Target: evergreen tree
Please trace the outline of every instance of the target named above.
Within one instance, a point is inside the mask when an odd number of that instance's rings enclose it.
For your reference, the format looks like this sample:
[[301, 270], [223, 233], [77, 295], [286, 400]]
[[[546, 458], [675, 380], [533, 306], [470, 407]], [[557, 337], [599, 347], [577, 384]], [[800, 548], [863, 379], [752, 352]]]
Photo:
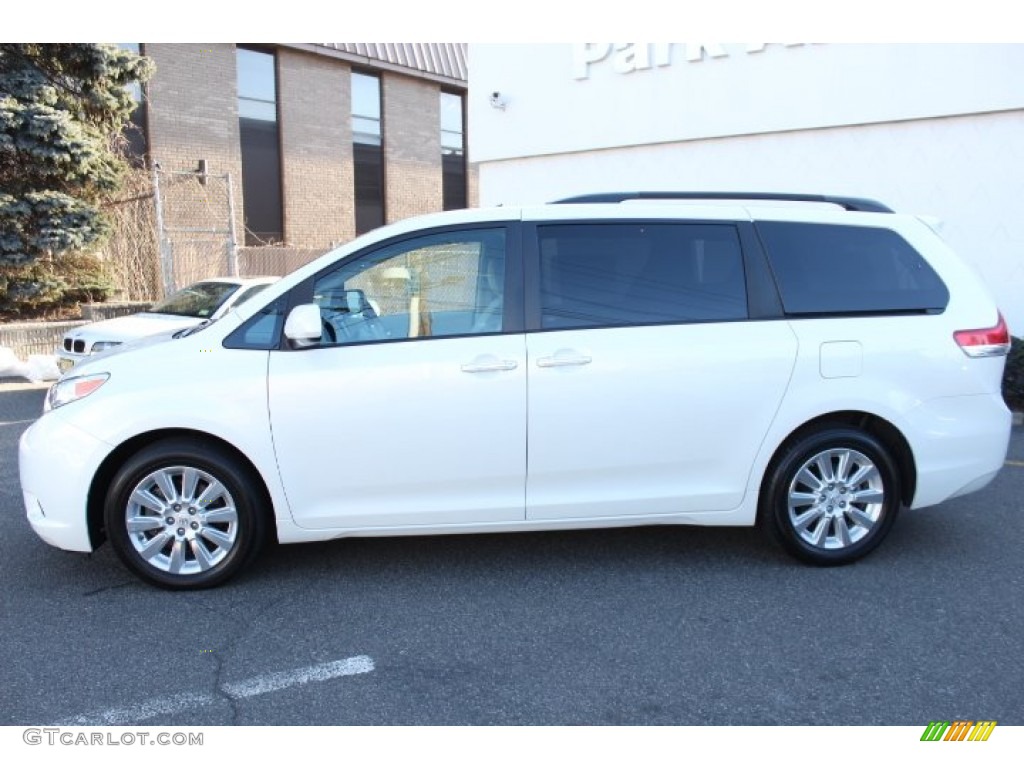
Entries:
[[135, 105], [126, 87], [134, 81], [144, 82], [153, 71], [150, 60], [109, 45], [83, 44], [27, 44], [1, 43], [0, 48], [0, 266], [28, 265], [39, 259], [84, 249], [97, 243], [109, 229], [98, 203], [117, 189], [125, 164], [114, 149]]

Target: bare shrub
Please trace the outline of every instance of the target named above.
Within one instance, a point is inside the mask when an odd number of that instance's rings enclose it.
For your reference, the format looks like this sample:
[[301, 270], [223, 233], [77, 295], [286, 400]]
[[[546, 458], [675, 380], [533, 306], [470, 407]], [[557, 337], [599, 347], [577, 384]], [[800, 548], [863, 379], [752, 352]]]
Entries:
[[115, 298], [125, 301], [146, 301], [161, 298], [161, 291], [152, 179], [150, 173], [144, 168], [134, 166], [124, 175], [122, 187], [114, 198], [104, 204], [104, 210], [111, 223], [111, 235], [99, 253], [115, 288]]

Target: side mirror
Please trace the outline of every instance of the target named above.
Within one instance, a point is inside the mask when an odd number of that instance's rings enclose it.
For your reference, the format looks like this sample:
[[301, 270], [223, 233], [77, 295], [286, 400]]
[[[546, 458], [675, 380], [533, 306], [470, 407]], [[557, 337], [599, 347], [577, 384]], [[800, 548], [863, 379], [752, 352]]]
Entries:
[[308, 347], [320, 342], [323, 331], [323, 322], [321, 318], [320, 308], [315, 304], [305, 304], [294, 307], [289, 313], [285, 323], [284, 332], [285, 337], [292, 342], [294, 347]]

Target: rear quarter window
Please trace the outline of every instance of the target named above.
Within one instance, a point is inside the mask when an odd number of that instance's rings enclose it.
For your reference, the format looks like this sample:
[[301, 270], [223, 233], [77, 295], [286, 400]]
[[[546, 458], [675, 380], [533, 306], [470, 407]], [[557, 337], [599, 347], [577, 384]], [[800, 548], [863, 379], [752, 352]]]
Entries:
[[759, 222], [756, 226], [767, 252], [779, 289], [786, 315], [807, 315], [867, 313], [919, 313], [944, 311], [949, 299], [948, 289], [926, 260], [910, 244], [894, 231], [882, 228], [785, 222]]

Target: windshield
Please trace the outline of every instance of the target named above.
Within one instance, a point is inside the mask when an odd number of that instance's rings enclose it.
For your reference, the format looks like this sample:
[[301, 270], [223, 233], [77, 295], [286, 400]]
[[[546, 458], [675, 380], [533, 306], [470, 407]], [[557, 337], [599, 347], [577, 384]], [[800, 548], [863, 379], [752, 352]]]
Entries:
[[228, 298], [239, 289], [239, 285], [231, 283], [213, 282], [201, 282], [189, 286], [178, 291], [153, 307], [147, 312], [204, 318], [210, 318]]

